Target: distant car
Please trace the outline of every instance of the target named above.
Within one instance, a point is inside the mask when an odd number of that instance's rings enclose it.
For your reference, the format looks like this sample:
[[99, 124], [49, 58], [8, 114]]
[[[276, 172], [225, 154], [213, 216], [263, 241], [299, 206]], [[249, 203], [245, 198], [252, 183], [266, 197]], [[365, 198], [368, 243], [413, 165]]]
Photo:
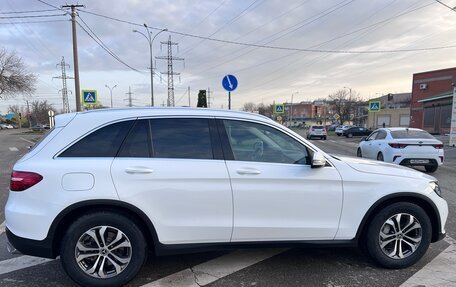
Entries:
[[427, 172], [435, 172], [444, 160], [444, 151], [442, 142], [438, 140], [424, 130], [413, 128], [382, 128], [375, 131], [368, 137], [359, 143], [357, 152], [357, 156], [367, 158], [408, 166], [424, 166]]
[[343, 130], [344, 131], [352, 127], [353, 126], [347, 125], [342, 125], [337, 127], [336, 126], [335, 132], [337, 136], [341, 136], [343, 134]]
[[14, 127], [10, 124], [0, 124], [0, 129], [13, 129]]
[[32, 131], [42, 131], [44, 129], [42, 125], [35, 125], [31, 127]]
[[320, 126], [314, 125], [315, 126], [310, 126], [310, 127], [307, 132], [307, 139], [318, 138], [326, 140], [327, 136], [327, 132], [325, 127], [324, 126]]
[[50, 125], [48, 124], [46, 124], [42, 126], [44, 129], [50, 129]]
[[360, 127], [351, 127], [343, 131], [342, 135], [348, 137], [346, 138], [351, 138], [354, 136], [367, 136], [371, 134], [372, 132], [372, 131], [366, 128]]

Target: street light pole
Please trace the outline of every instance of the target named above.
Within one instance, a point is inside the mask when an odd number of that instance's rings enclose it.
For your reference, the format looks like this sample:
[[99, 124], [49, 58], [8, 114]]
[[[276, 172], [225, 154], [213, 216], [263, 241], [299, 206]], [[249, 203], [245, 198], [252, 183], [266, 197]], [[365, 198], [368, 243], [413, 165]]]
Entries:
[[152, 108], [154, 105], [154, 96], [153, 77], [154, 73], [153, 69], [153, 42], [158, 35], [163, 32], [169, 30], [167, 29], [163, 29], [158, 32], [152, 39], [151, 34], [153, 33], [149, 31], [149, 26], [148, 28], [147, 24], [143, 24], [147, 31], [147, 35], [137, 30], [133, 30], [133, 32], [138, 33], [144, 36], [148, 42], [149, 43], [150, 55], [150, 66], [151, 72], [150, 70], [151, 82], [151, 104]]
[[288, 121], [290, 126], [291, 124], [291, 120], [293, 113], [292, 115], [293, 105], [293, 100], [294, 94], [298, 94], [300, 92], [294, 92], [296, 93], [292, 93], [291, 98], [291, 100], [290, 107]]
[[113, 108], [113, 103], [112, 90], [118, 86], [116, 85], [114, 85], [111, 89], [107, 84], [104, 86], [110, 90], [110, 98], [111, 108]]

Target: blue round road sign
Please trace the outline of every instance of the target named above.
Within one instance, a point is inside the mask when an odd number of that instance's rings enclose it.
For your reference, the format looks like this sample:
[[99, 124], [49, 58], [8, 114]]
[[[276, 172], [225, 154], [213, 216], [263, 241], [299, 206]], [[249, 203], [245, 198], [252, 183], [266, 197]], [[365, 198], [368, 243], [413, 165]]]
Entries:
[[227, 75], [223, 78], [222, 83], [222, 87], [223, 85], [224, 89], [230, 92], [236, 89], [238, 85], [238, 82], [235, 76], [231, 75]]

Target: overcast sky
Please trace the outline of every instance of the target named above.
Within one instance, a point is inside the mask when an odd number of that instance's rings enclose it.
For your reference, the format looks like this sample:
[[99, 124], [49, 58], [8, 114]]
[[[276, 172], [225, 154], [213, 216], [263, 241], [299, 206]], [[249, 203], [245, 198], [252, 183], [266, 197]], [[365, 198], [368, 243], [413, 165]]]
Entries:
[[[102, 104], [109, 105], [109, 91], [104, 85], [117, 85], [113, 92], [115, 107], [127, 106], [126, 93], [131, 85], [135, 106], [150, 105], [149, 47], [145, 38], [131, 30], [136, 29], [146, 33], [145, 27], [115, 21], [83, 12], [91, 12], [139, 24], [146, 23], [151, 27], [238, 42], [290, 48], [342, 51], [374, 51], [430, 48], [456, 45], [456, 12], [432, 0], [378, 0], [374, 1], [356, 0], [197, 0], [191, 1], [127, 0], [97, 1], [79, 0], [87, 7], [81, 9], [79, 23], [86, 23], [99, 39], [123, 61], [140, 72], [134, 71], [118, 62], [96, 43], [78, 25], [77, 30], [81, 89], [96, 89]], [[239, 110], [245, 102], [266, 103], [290, 101], [293, 92], [295, 102], [321, 98], [345, 87], [350, 87], [366, 99], [382, 94], [411, 91], [413, 73], [456, 66], [455, 48], [410, 52], [359, 54], [353, 53], [311, 52], [249, 47], [183, 36], [163, 31], [153, 43], [154, 56], [166, 56], [166, 46], [160, 47], [160, 41], [166, 41], [171, 34], [172, 41], [179, 42], [179, 52], [174, 46], [173, 55], [185, 58], [185, 64], [179, 61], [174, 63], [174, 71], [182, 74], [174, 79], [176, 106], [188, 105], [187, 86], [191, 88], [191, 105], [196, 106], [197, 90], [211, 88], [213, 98], [212, 107], [227, 107], [227, 93], [220, 84], [224, 75], [233, 74], [238, 78], [239, 86], [232, 94], [232, 107]], [[73, 61], [70, 17], [3, 18], [19, 16], [63, 14], [60, 10], [13, 14], [8, 12], [45, 10], [53, 8], [35, 0], [1, 0], [0, 5], [0, 46], [17, 53], [38, 77], [35, 99], [49, 99], [58, 110], [63, 106], [59, 91], [62, 87], [62, 81], [52, 77], [62, 75], [57, 65], [63, 56], [71, 68], [66, 71], [69, 76], [73, 76]], [[157, 73], [154, 85], [156, 105], [161, 105], [167, 99], [167, 77], [159, 73], [168, 70], [165, 61], [156, 60]], [[10, 104], [25, 104], [21, 96], [13, 100], [0, 100], [0, 112], [4, 113]], [[74, 92], [70, 97], [70, 109], [75, 109], [74, 80], [68, 80], [68, 89]], [[43, 0], [47, 3], [57, 6], [73, 3], [67, 1]], [[451, 7], [456, 6], [456, 0], [441, 0]], [[64, 20], [57, 22], [27, 23], [23, 22]], [[150, 30], [155, 34], [159, 30]]]

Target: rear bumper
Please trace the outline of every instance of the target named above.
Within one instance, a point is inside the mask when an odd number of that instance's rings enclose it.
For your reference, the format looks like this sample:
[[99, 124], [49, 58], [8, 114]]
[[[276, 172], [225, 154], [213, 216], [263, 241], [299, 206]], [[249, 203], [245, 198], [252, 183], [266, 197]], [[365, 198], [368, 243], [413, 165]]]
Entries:
[[[5, 230], [9, 244], [13, 247], [19, 252], [25, 255], [55, 259], [56, 257], [54, 254], [52, 246], [52, 241], [48, 238], [44, 238], [46, 239], [40, 241], [24, 238], [17, 236], [11, 232], [7, 227]], [[11, 250], [9, 251], [15, 252], [15, 250]]]

